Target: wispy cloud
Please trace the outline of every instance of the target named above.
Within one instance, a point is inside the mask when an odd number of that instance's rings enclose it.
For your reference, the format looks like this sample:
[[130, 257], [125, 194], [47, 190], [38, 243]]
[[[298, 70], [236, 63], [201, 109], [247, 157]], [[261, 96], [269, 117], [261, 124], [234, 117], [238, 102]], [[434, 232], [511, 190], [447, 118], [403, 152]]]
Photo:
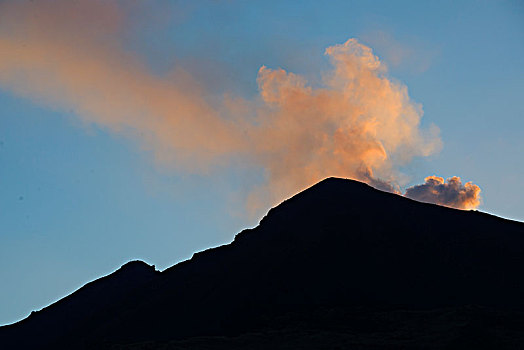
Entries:
[[395, 183], [399, 166], [418, 156], [427, 156], [440, 150], [441, 142], [436, 125], [422, 131], [419, 124], [423, 114], [421, 106], [410, 99], [406, 86], [389, 78], [386, 68], [370, 48], [353, 39], [327, 48], [325, 52], [332, 65], [331, 71], [323, 72], [324, 80], [320, 86], [311, 86], [304, 77], [278, 68], [260, 67], [257, 79], [260, 95], [252, 101], [233, 96], [226, 96], [218, 100], [188, 73], [175, 67], [170, 75], [158, 76], [123, 47], [120, 39], [126, 30], [127, 13], [112, 2], [98, 1], [41, 1], [0, 4], [0, 87], [53, 108], [71, 111], [87, 123], [95, 123], [115, 132], [135, 138], [163, 164], [169, 164], [179, 171], [198, 173], [211, 172], [215, 166], [233, 159], [244, 159], [264, 169], [267, 181], [263, 188], [253, 189], [247, 203], [252, 209], [265, 208], [328, 176], [355, 178], [390, 191], [398, 191]]

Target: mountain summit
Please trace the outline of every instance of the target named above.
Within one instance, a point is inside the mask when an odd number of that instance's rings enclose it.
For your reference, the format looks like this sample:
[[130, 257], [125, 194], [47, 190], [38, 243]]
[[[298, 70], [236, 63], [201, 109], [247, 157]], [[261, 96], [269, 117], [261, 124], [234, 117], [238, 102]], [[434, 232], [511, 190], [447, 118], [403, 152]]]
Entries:
[[142, 262], [130, 262], [112, 274], [89, 283], [72, 294], [15, 324], [0, 328], [0, 343], [7, 345], [3, 349], [35, 348], [152, 349], [339, 348], [408, 349], [431, 348], [523, 348], [524, 341], [524, 224], [475, 211], [463, 211], [414, 201], [395, 194], [379, 191], [357, 181], [335, 178], [328, 178], [271, 209], [257, 227], [240, 232], [230, 244], [197, 253], [191, 258], [161, 272]]

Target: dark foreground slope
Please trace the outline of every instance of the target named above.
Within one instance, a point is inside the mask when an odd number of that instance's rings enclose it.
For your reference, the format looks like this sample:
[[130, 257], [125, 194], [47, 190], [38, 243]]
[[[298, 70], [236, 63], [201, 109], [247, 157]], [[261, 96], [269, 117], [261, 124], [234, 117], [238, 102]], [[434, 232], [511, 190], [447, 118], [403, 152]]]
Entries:
[[323, 181], [272, 209], [256, 228], [242, 231], [231, 244], [195, 254], [192, 259], [160, 272], [142, 262], [130, 262], [116, 272], [87, 285], [71, 295], [16, 324], [0, 328], [0, 348], [5, 349], [15, 348], [210, 349], [293, 348], [408, 349], [431, 348], [524, 348], [524, 224], [502, 219], [478, 212], [461, 211], [417, 202], [392, 194], [379, 191], [356, 181], [331, 178]]

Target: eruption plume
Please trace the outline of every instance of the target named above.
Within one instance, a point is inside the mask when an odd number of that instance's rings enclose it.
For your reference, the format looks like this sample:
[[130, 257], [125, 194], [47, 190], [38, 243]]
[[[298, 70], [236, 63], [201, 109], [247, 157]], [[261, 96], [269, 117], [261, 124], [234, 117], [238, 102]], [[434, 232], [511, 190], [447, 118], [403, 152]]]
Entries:
[[456, 176], [449, 178], [445, 182], [442, 177], [434, 176], [430, 176], [425, 179], [424, 184], [414, 186], [407, 189], [405, 195], [406, 197], [420, 201], [438, 204], [461, 209], [475, 209], [480, 203], [480, 188], [471, 182], [468, 182], [463, 185], [460, 178]]
[[[247, 201], [252, 210], [263, 209], [328, 176], [336, 176], [357, 179], [391, 192], [397, 192], [398, 167], [418, 156], [427, 156], [438, 151], [442, 145], [435, 125], [426, 130], [420, 128], [422, 107], [410, 100], [406, 86], [388, 78], [386, 66], [375, 56], [370, 48], [353, 39], [326, 49], [325, 53], [332, 65], [332, 70], [324, 73], [322, 86], [310, 86], [304, 77], [280, 69], [260, 68], [257, 79], [260, 97], [254, 100], [245, 100], [239, 97], [224, 97], [218, 100], [188, 73], [176, 67], [170, 75], [158, 76], [125, 49], [121, 39], [129, 24], [125, 10], [114, 2], [95, 1], [73, 1], [5, 2], [0, 4], [0, 87], [54, 108], [71, 111], [87, 123], [95, 123], [110, 130], [137, 139], [144, 148], [152, 152], [158, 162], [171, 165], [178, 171], [200, 173], [212, 171], [214, 166], [235, 159], [243, 159], [264, 170], [267, 180], [265, 186], [253, 189]], [[447, 200], [446, 206], [460, 202]], [[415, 190], [409, 189], [410, 197]]]

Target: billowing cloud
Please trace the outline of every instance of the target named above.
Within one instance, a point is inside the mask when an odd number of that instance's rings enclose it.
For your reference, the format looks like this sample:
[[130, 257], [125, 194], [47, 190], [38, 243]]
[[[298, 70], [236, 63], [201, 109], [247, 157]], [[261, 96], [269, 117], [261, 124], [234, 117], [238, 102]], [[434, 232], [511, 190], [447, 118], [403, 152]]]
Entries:
[[114, 2], [94, 1], [77, 1], [4, 2], [0, 4], [0, 87], [56, 109], [71, 111], [86, 123], [95, 123], [111, 131], [137, 139], [143, 147], [152, 153], [158, 162], [172, 166], [178, 171], [194, 173], [209, 173], [215, 166], [239, 159], [264, 170], [267, 181], [263, 188], [253, 189], [247, 203], [253, 208], [265, 208], [328, 176], [337, 176], [361, 180], [386, 190], [397, 192], [398, 167], [418, 156], [426, 156], [439, 151], [441, 144], [437, 127], [433, 126], [426, 130], [421, 129], [422, 107], [411, 100], [406, 87], [388, 77], [386, 68], [370, 48], [353, 39], [327, 48], [325, 52], [333, 67], [323, 74], [323, 84], [311, 86], [304, 77], [281, 69], [260, 68], [257, 79], [260, 96], [251, 101], [236, 96], [218, 98], [186, 72], [175, 66], [171, 74], [160, 76], [154, 73], [124, 46], [124, 40], [128, 19], [125, 11]]
[[434, 176], [425, 177], [425, 183], [411, 187], [406, 190], [405, 196], [409, 198], [424, 202], [432, 203], [462, 209], [475, 209], [480, 203], [480, 195], [481, 189], [476, 185], [471, 182], [463, 184], [460, 178], [456, 176], [449, 178], [445, 181], [442, 177]]
[[303, 77], [278, 69], [261, 68], [258, 77], [259, 89], [264, 106], [259, 113], [259, 123], [252, 138], [254, 142], [254, 155], [265, 168], [269, 179], [269, 189], [275, 199], [285, 198], [300, 190], [328, 176], [347, 177], [363, 181], [390, 191], [395, 191], [391, 183], [397, 178], [396, 167], [410, 161], [414, 156], [427, 156], [439, 150], [441, 144], [436, 126], [424, 131], [420, 130], [421, 107], [411, 101], [405, 86], [388, 78], [384, 67], [369, 47], [364, 46], [353, 38], [343, 44], [330, 47], [325, 51], [334, 68], [324, 74], [324, 86], [311, 88]]

